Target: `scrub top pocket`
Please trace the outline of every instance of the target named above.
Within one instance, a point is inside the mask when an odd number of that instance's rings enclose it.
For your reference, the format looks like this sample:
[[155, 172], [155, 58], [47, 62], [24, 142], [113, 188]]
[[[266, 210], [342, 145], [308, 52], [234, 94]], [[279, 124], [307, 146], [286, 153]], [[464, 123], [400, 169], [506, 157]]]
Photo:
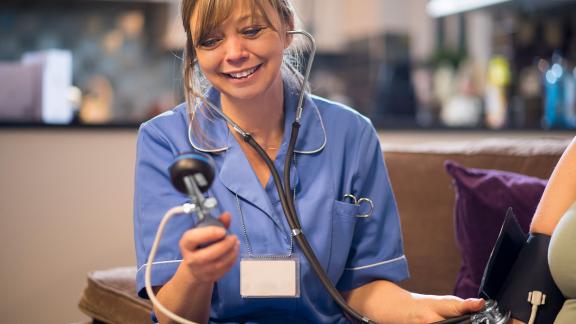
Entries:
[[332, 222], [332, 236], [328, 269], [328, 273], [331, 279], [336, 283], [342, 274], [344, 270], [352, 244], [356, 222], [358, 218], [357, 215], [361, 214], [362, 207], [348, 202], [347, 202], [335, 200], [333, 205]]

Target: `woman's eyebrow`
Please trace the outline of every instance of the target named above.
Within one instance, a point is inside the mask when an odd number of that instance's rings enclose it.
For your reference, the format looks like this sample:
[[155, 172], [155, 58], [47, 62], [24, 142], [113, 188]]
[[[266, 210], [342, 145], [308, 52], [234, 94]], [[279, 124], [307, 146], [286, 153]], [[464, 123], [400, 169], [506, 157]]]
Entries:
[[242, 23], [248, 20], [254, 21], [255, 22], [259, 22], [265, 19], [264, 18], [262, 15], [258, 14], [246, 13], [248, 14], [243, 15], [240, 17], [239, 17], [237, 21], [240, 23]]

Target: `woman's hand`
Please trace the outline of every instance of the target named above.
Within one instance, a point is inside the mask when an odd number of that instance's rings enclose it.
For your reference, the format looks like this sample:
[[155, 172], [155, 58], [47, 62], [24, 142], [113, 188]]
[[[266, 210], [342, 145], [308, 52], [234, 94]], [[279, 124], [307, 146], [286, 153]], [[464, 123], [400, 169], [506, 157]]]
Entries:
[[468, 299], [464, 300], [460, 298], [452, 296], [436, 296], [411, 293], [405, 290], [394, 283], [383, 280], [377, 280], [347, 292], [343, 294], [347, 300], [349, 305], [362, 314], [379, 323], [432, 323], [446, 319], [480, 311], [484, 306], [484, 301], [481, 299]]
[[[201, 323], [208, 322], [209, 318], [212, 292], [214, 283], [223, 276], [231, 269], [239, 254], [239, 241], [235, 235], [226, 235], [226, 231], [223, 227], [209, 226], [189, 230], [183, 235], [179, 243], [180, 249], [183, 259], [173, 277], [163, 287], [157, 287], [158, 292], [156, 297], [164, 306], [182, 317]], [[170, 319], [155, 307], [155, 313], [160, 323], [173, 323]], [[230, 224], [230, 213], [224, 213], [218, 219], [228, 228]], [[213, 243], [205, 247], [199, 247], [212, 242]]]
[[[232, 267], [238, 257], [239, 251], [239, 241], [235, 235], [227, 235], [225, 228], [213, 226], [194, 228], [184, 233], [179, 243], [180, 248], [183, 258], [182, 265], [188, 269], [190, 274], [197, 283], [212, 283], [216, 281], [226, 274]], [[222, 223], [228, 228], [230, 224], [230, 213], [223, 213], [219, 218]], [[208, 246], [199, 247], [208, 244]]]
[[454, 296], [437, 296], [413, 294], [415, 302], [416, 312], [419, 313], [417, 317], [423, 320], [424, 323], [431, 323], [480, 311], [484, 306], [485, 303], [483, 299], [470, 298], [465, 300]]

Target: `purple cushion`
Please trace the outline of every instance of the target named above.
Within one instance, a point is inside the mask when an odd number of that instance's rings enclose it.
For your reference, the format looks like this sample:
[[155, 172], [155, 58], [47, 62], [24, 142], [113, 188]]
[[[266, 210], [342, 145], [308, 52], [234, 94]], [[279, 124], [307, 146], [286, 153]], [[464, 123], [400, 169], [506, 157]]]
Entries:
[[508, 207], [512, 207], [517, 218], [523, 230], [528, 233], [530, 223], [547, 181], [537, 178], [506, 171], [468, 168], [463, 167], [453, 161], [447, 160], [445, 164], [446, 171], [452, 176], [456, 194], [454, 215], [455, 219], [456, 241], [462, 257], [462, 262], [454, 290], [455, 295], [464, 298], [477, 297], [482, 276], [487, 262], [505, 216]]

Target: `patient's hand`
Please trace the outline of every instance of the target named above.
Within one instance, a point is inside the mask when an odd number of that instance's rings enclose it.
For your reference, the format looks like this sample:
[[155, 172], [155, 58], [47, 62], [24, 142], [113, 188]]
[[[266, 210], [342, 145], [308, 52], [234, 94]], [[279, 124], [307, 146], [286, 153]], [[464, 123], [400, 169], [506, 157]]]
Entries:
[[525, 322], [513, 318], [509, 320], [509, 324], [525, 324]]

